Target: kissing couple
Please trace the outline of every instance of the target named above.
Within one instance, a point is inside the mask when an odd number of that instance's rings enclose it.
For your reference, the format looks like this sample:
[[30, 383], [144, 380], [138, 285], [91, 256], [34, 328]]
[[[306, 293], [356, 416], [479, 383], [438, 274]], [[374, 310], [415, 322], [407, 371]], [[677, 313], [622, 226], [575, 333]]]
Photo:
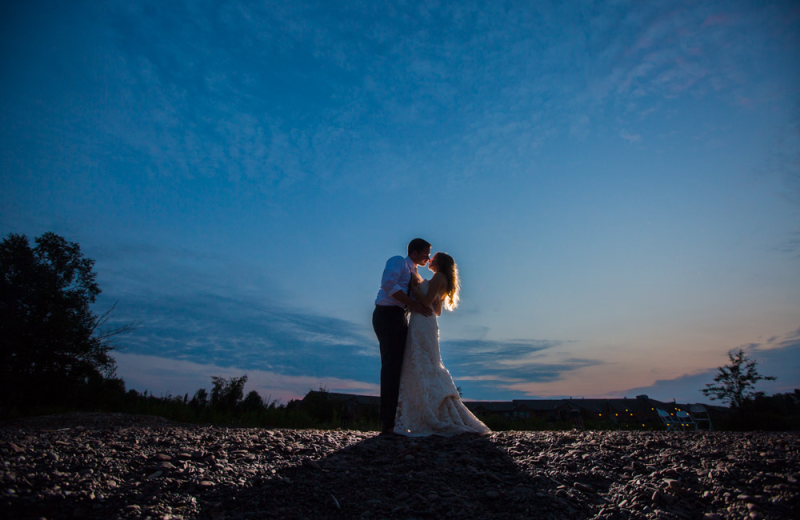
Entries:
[[[451, 311], [456, 308], [459, 300], [460, 284], [457, 265], [450, 255], [440, 252], [431, 257], [431, 244], [419, 237], [407, 244], [408, 257], [396, 256], [389, 259], [384, 270], [373, 314], [373, 327], [379, 341], [381, 358], [381, 382], [380, 415], [382, 426], [382, 435], [395, 434], [418, 437], [431, 435], [452, 436], [463, 433], [487, 434], [492, 431], [471, 413], [461, 401], [458, 391], [449, 372], [443, 365], [440, 354], [438, 320], [443, 308]], [[426, 266], [434, 274], [429, 280], [422, 278], [417, 271], [418, 266]]]

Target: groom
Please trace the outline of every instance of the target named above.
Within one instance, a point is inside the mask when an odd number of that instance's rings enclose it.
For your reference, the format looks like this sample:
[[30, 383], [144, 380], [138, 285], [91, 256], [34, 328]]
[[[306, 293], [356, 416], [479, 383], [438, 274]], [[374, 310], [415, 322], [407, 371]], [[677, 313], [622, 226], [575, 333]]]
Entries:
[[381, 362], [381, 390], [380, 413], [383, 434], [392, 433], [395, 425], [395, 415], [398, 402], [400, 379], [408, 327], [407, 309], [429, 317], [434, 313], [431, 309], [411, 299], [409, 286], [411, 278], [422, 279], [417, 272], [417, 266], [426, 266], [430, 259], [431, 244], [420, 238], [416, 238], [409, 243], [407, 248], [408, 254], [406, 258], [396, 256], [389, 259], [384, 270], [380, 288], [375, 304], [372, 323], [380, 344]]

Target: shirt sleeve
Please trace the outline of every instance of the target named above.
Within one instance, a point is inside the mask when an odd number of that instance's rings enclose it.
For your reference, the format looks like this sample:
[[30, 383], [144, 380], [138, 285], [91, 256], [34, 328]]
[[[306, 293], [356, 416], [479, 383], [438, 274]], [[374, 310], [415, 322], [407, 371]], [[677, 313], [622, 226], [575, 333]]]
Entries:
[[406, 264], [403, 258], [398, 256], [389, 259], [387, 262], [383, 277], [383, 282], [381, 288], [390, 296], [398, 291], [405, 292], [406, 289], [402, 286], [403, 277], [407, 269]]

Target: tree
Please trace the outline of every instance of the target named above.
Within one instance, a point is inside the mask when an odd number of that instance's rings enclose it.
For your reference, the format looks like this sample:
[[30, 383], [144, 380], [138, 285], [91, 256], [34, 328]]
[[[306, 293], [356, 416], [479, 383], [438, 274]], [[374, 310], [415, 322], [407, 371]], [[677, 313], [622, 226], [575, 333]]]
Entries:
[[212, 376], [212, 381], [213, 387], [211, 393], [211, 404], [214, 409], [230, 412], [235, 411], [237, 407], [242, 400], [244, 386], [247, 380], [247, 375], [238, 378], [234, 377], [227, 379], [216, 376]]
[[737, 354], [728, 353], [731, 364], [719, 368], [719, 372], [714, 379], [715, 384], [707, 384], [701, 391], [712, 400], [719, 400], [728, 401], [732, 408], [739, 408], [750, 399], [764, 393], [754, 391], [755, 384], [762, 380], [776, 380], [774, 376], [762, 376], [756, 369], [757, 362], [747, 357], [743, 350], [739, 349]]
[[206, 389], [202, 388], [198, 389], [194, 396], [191, 400], [189, 404], [197, 411], [204, 409], [208, 406], [208, 394]]
[[266, 408], [264, 401], [260, 395], [256, 390], [251, 390], [246, 396], [242, 402], [242, 409], [246, 412], [259, 412], [265, 410]]
[[22, 411], [39, 404], [72, 404], [86, 395], [85, 388], [114, 375], [115, 362], [110, 353], [114, 347], [110, 340], [114, 335], [132, 330], [133, 324], [106, 332], [99, 330], [108, 319], [110, 311], [99, 317], [90, 309], [100, 291], [93, 268], [95, 261], [83, 257], [78, 243], [71, 243], [51, 231], [37, 238], [35, 247], [31, 247], [26, 236], [12, 233], [0, 245], [0, 338], [0, 402], [2, 411], [17, 409]]

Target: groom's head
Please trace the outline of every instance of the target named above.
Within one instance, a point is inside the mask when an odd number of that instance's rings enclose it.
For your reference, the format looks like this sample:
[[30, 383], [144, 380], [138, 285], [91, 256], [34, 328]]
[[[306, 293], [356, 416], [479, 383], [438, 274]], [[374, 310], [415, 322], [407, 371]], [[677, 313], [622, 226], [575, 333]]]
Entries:
[[408, 245], [408, 256], [416, 265], [426, 265], [430, 258], [431, 248], [431, 244], [420, 238], [414, 238]]

